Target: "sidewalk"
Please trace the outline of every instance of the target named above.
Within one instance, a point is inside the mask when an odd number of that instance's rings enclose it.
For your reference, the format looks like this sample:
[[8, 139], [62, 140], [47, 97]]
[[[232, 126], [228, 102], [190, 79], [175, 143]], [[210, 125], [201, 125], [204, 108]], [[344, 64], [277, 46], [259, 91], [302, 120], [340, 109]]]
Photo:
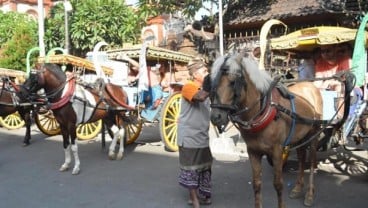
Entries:
[[215, 158], [219, 160], [232, 161], [237, 161], [243, 158], [247, 158], [248, 156], [246, 148], [246, 145], [239, 132], [231, 123], [225, 132], [219, 135], [218, 134], [214, 126], [212, 125], [211, 124], [210, 131], [210, 144], [211, 150]]

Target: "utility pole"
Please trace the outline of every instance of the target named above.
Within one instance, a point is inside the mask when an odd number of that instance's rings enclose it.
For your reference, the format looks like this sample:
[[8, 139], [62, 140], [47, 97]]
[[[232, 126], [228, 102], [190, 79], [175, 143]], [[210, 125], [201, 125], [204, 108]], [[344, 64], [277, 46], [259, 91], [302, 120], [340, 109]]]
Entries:
[[66, 54], [69, 54], [70, 44], [69, 34], [69, 30], [68, 13], [73, 10], [72, 6], [68, 0], [64, 0], [64, 14], [65, 30], [65, 50]]
[[43, 0], [38, 0], [38, 40], [39, 38], [40, 57], [45, 57], [45, 52], [44, 35], [44, 15]]
[[219, 39], [220, 55], [222, 56], [224, 54], [223, 37], [223, 22], [222, 5], [222, 0], [219, 0]]

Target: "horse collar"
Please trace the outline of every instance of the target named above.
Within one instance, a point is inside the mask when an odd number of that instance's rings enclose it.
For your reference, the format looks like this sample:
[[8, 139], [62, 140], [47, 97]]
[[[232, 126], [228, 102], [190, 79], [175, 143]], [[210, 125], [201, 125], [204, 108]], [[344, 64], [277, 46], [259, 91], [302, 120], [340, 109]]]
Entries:
[[74, 93], [76, 85], [76, 81], [74, 77], [72, 78], [70, 78], [67, 83], [67, 88], [66, 90], [60, 98], [55, 102], [51, 103], [50, 109], [57, 109], [62, 107], [69, 102]]
[[265, 98], [266, 100], [265, 106], [266, 105], [263, 111], [258, 114], [257, 116], [246, 122], [242, 121], [238, 116], [234, 117], [230, 117], [232, 121], [232, 122], [238, 124], [238, 127], [240, 127], [245, 130], [251, 133], [256, 133], [262, 130], [268, 126], [276, 117], [278, 111], [276, 107], [272, 104], [274, 100], [279, 98], [278, 90], [275, 87], [270, 94], [270, 96]]

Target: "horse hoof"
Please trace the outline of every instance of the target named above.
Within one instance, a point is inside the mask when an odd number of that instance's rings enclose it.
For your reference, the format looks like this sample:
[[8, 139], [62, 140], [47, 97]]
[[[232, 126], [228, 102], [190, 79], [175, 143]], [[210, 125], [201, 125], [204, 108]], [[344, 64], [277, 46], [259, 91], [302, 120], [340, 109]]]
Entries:
[[73, 175], [78, 175], [80, 173], [80, 169], [73, 169], [72, 174]]
[[64, 172], [69, 170], [69, 167], [62, 165], [64, 166], [61, 166], [59, 170], [60, 172]]
[[122, 160], [123, 156], [122, 152], [121, 154], [119, 153], [116, 158], [116, 160]]
[[303, 197], [302, 196], [302, 192], [301, 191], [297, 191], [293, 189], [289, 194], [289, 198], [294, 199]]
[[30, 145], [30, 143], [23, 143], [23, 147], [26, 147]]
[[311, 197], [306, 197], [304, 201], [304, 205], [308, 207], [314, 206], [313, 205], [314, 201], [313, 197], [309, 196]]
[[313, 206], [314, 200], [314, 194], [311, 194], [307, 192], [305, 196], [304, 203], [305, 206], [309, 207]]
[[108, 156], [110, 160], [115, 160], [116, 159], [116, 155], [113, 153], [111, 154], [108, 155]]

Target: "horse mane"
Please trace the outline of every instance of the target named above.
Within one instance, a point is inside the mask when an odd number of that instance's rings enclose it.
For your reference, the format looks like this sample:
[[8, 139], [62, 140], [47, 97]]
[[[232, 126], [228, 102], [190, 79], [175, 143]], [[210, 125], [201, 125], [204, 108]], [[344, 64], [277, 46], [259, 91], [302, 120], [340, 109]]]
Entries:
[[66, 78], [66, 74], [64, 73], [59, 65], [51, 63], [44, 63], [42, 66], [42, 68], [46, 68], [47, 69], [56, 76], [60, 80], [64, 80], [65, 82]]
[[248, 74], [251, 81], [260, 92], [264, 93], [268, 91], [273, 78], [264, 70], [259, 70], [257, 62], [251, 58], [240, 53], [228, 56], [222, 56], [216, 59], [216, 60], [213, 64], [211, 74], [211, 80], [215, 80], [223, 65], [227, 66], [229, 74], [238, 74], [244, 72]]

